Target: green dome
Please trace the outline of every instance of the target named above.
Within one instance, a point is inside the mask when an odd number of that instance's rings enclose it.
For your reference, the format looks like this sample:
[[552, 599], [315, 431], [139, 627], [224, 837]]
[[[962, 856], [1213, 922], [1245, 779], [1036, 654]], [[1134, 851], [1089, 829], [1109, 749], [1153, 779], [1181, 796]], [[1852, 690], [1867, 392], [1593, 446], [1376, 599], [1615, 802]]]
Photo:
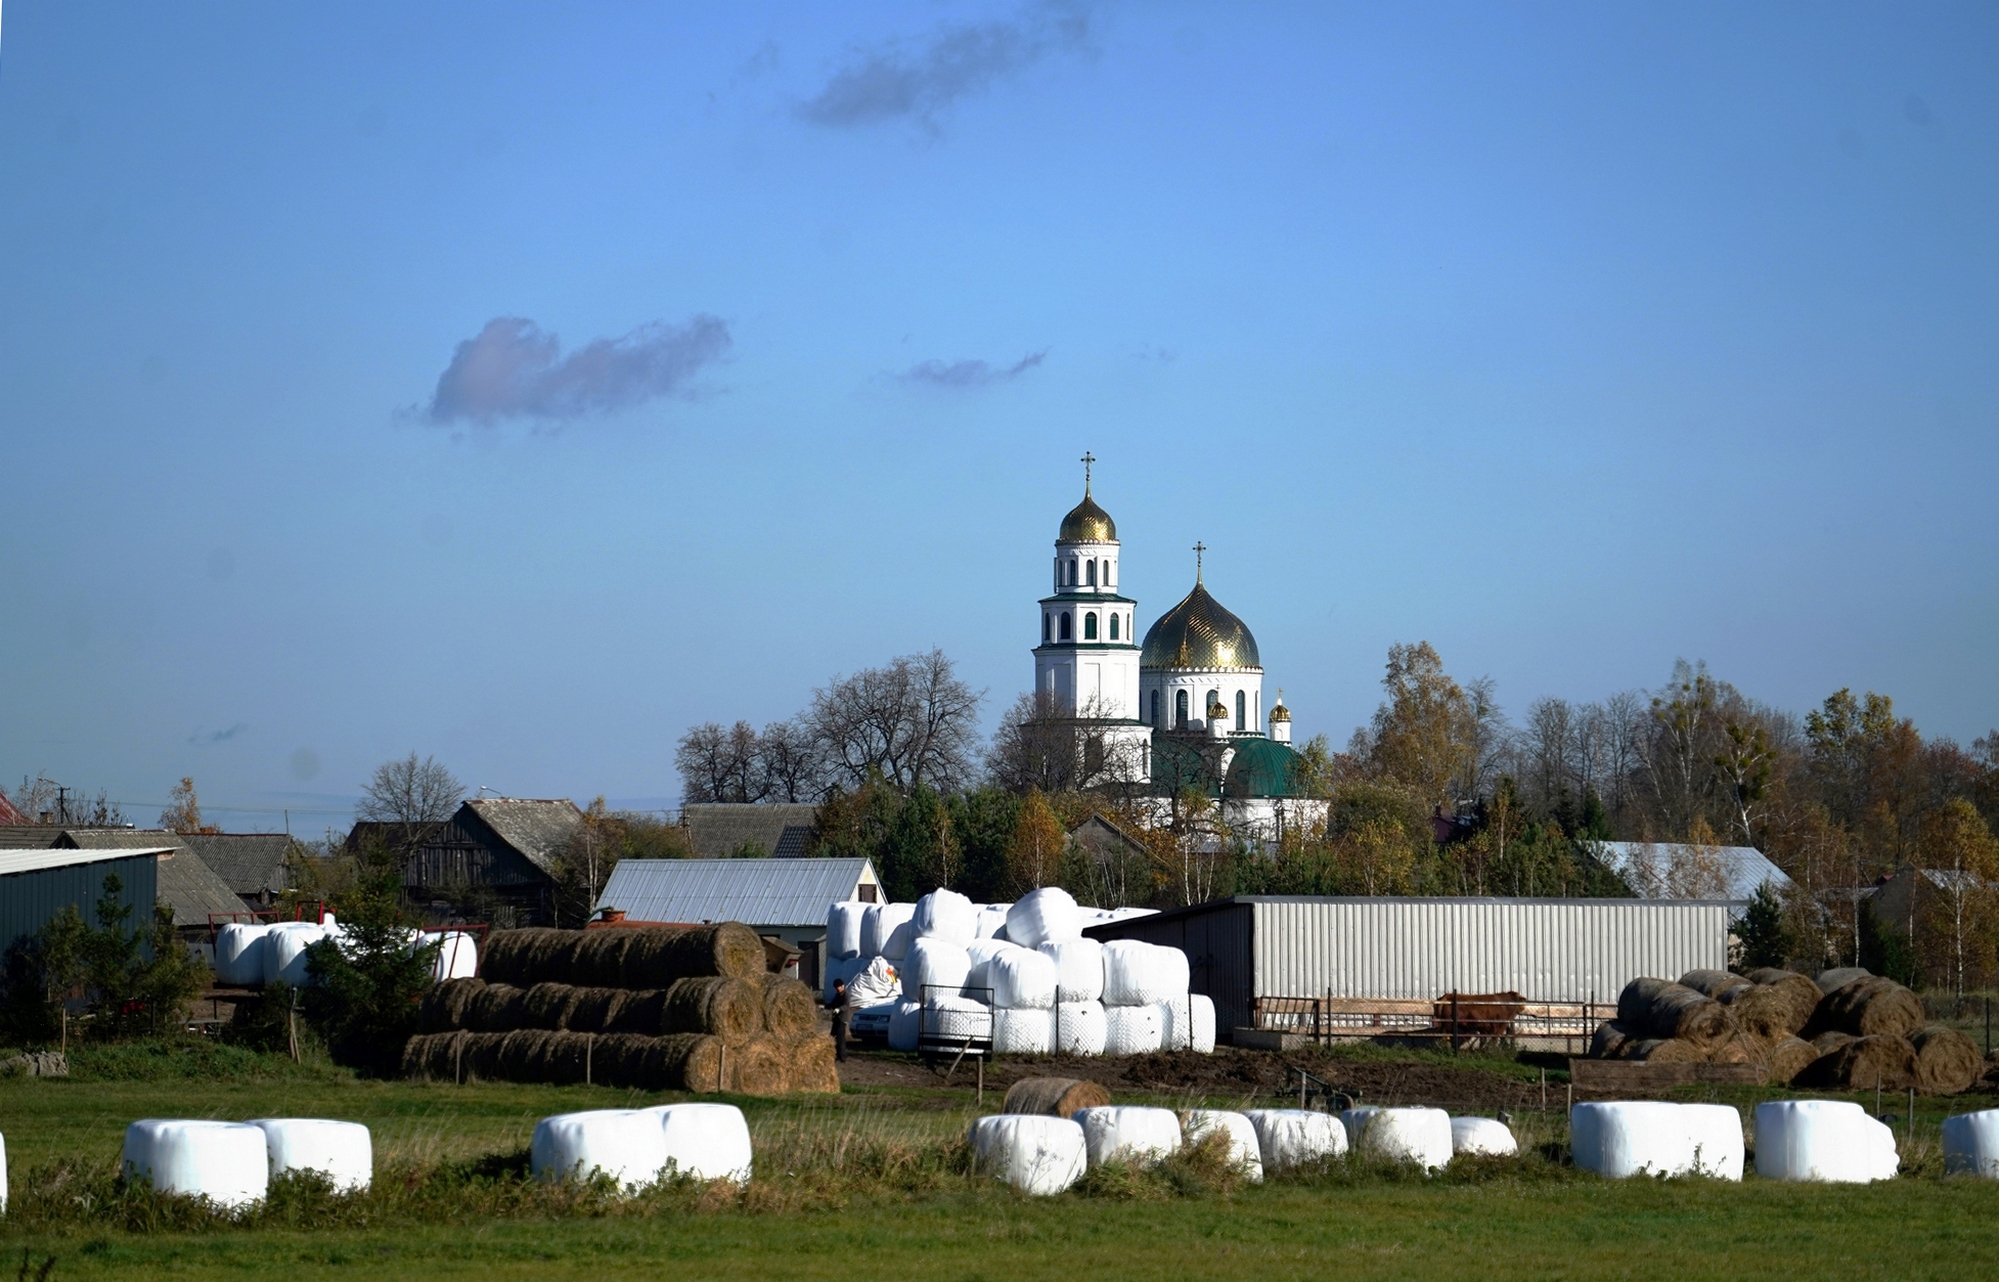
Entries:
[[1236, 749], [1228, 768], [1224, 788], [1225, 795], [1231, 797], [1290, 797], [1296, 795], [1296, 755], [1288, 746], [1266, 738], [1244, 738], [1230, 741]]

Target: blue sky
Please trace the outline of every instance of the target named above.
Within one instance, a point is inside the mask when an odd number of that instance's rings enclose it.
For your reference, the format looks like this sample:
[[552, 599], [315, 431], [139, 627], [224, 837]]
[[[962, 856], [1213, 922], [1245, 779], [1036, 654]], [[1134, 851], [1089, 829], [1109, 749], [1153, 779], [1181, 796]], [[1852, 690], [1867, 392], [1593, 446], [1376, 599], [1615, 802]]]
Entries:
[[1752, 696], [1802, 711], [1842, 685], [1885, 692], [1927, 732], [1970, 739], [1999, 725], [1999, 532], [1991, 497], [1999, 465], [1999, 12], [1988, 6], [505, 5], [93, 6], [15, 1], [0, 32], [0, 441], [11, 480], [0, 580], [0, 779], [40, 772], [110, 794], [147, 822], [183, 773], [231, 828], [336, 822], [372, 765], [414, 748], [501, 792], [671, 804], [673, 743], [691, 722], [787, 716], [831, 675], [941, 645], [997, 711], [1028, 684], [1050, 542], [1090, 449], [1145, 619], [1187, 591], [1200, 538], [1212, 591], [1250, 624], [1301, 731], [1343, 740], [1373, 709], [1387, 645], [1428, 638], [1459, 677], [1493, 676], [1505, 707], [1660, 685], [1676, 657], [1701, 658]]

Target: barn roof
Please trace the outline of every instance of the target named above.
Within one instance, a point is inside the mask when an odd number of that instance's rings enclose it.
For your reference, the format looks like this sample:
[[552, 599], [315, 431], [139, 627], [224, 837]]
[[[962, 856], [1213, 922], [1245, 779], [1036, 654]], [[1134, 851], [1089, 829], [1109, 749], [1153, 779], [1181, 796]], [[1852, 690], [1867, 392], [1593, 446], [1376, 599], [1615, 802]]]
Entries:
[[776, 803], [696, 803], [683, 806], [682, 817], [697, 856], [706, 859], [728, 859], [748, 847], [759, 848], [764, 854], [787, 859], [802, 854], [815, 824], [817, 807], [810, 804]]
[[568, 799], [485, 798], [464, 802], [463, 808], [472, 812], [498, 837], [544, 872], [550, 872], [555, 858], [584, 822], [582, 812]]
[[691, 923], [737, 920], [754, 927], [806, 927], [825, 924], [829, 904], [855, 899], [859, 885], [879, 883], [870, 861], [864, 858], [745, 858], [741, 859], [624, 859], [617, 864], [595, 906], [617, 908], [633, 921]]
[[[1747, 902], [1766, 883], [1779, 893], [1791, 885], [1789, 877], [1754, 847], [1632, 842], [1592, 841], [1587, 846], [1594, 857], [1623, 881], [1638, 899], [1716, 898]], [[1684, 874], [1699, 880], [1713, 878], [1720, 882], [1719, 894], [1673, 894], [1674, 867], [1703, 864], [1711, 867]]]
[[290, 879], [287, 864], [295, 845], [293, 838], [283, 833], [223, 834], [188, 834], [182, 841], [237, 895], [253, 895], [265, 892], [276, 894], [290, 888]]

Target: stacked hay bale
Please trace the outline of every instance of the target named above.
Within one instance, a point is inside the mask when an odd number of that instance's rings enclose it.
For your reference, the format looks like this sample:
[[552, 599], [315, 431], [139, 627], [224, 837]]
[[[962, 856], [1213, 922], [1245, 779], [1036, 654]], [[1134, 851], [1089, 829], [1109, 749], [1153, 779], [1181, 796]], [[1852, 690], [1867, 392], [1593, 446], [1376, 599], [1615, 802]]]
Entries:
[[795, 979], [768, 973], [761, 939], [740, 922], [692, 928], [638, 927], [585, 931], [535, 929], [495, 932], [488, 941], [483, 978], [449, 980], [428, 991], [420, 1009], [420, 1032], [404, 1048], [405, 1076], [458, 1081], [474, 1078], [557, 1083], [586, 1082], [643, 1089], [725, 1090], [760, 1095], [839, 1092], [833, 1042], [818, 1032], [817, 1009], [809, 989]]
[[1857, 968], [1828, 971], [1815, 978], [1768, 967], [1742, 975], [1710, 970], [1690, 971], [1677, 982], [1647, 978], [1632, 981], [1620, 996], [1618, 1018], [1597, 1028], [1588, 1054], [1593, 1058], [1642, 1060], [1658, 1063], [1732, 1063], [1761, 1065], [1765, 1082], [1837, 1089], [1914, 1088], [1930, 1093], [1956, 1093], [1974, 1085], [1983, 1067], [1971, 1041], [1944, 1027], [1926, 1027], [1921, 1002], [1905, 987]]

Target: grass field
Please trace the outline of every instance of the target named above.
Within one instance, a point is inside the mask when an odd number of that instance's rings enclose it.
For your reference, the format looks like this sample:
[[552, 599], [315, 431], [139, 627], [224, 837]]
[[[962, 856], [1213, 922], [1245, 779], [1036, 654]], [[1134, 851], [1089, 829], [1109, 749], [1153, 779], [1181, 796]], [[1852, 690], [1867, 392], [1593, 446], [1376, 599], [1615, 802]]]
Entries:
[[[79, 1055], [73, 1079], [0, 1081], [0, 1121], [12, 1176], [12, 1203], [0, 1227], [0, 1276], [54, 1257], [53, 1279], [128, 1276], [603, 1278], [673, 1275], [708, 1278], [1148, 1278], [1435, 1277], [1456, 1270], [1475, 1278], [1726, 1277], [1956, 1278], [1984, 1276], [1999, 1253], [1999, 1183], [1941, 1177], [1936, 1138], [1941, 1116], [1991, 1101], [1921, 1101], [1900, 1180], [1864, 1188], [1696, 1180], [1607, 1182], [1573, 1171], [1559, 1157], [1565, 1129], [1559, 1109], [1515, 1118], [1532, 1151], [1515, 1161], [1460, 1164], [1434, 1180], [1356, 1162], [1257, 1187], [1190, 1166], [1150, 1175], [1112, 1172], [1061, 1198], [1032, 1201], [966, 1171], [960, 1140], [976, 1108], [965, 1089], [867, 1089], [815, 1100], [742, 1101], [757, 1147], [757, 1179], [747, 1191], [670, 1185], [627, 1200], [594, 1188], [547, 1190], [524, 1179], [523, 1151], [536, 1119], [553, 1112], [618, 1105], [633, 1097], [605, 1089], [488, 1084], [462, 1087], [357, 1081], [339, 1070], [235, 1053], [167, 1054], [141, 1049]], [[369, 1123], [378, 1152], [376, 1189], [345, 1199], [308, 1185], [276, 1189], [268, 1206], [237, 1223], [218, 1221], [187, 1204], [116, 1186], [116, 1159], [125, 1124], [139, 1116], [339, 1116]], [[1733, 1087], [1719, 1097], [1746, 1108], [1772, 1092]], [[1186, 1096], [1131, 1102], [1196, 1103]]]

